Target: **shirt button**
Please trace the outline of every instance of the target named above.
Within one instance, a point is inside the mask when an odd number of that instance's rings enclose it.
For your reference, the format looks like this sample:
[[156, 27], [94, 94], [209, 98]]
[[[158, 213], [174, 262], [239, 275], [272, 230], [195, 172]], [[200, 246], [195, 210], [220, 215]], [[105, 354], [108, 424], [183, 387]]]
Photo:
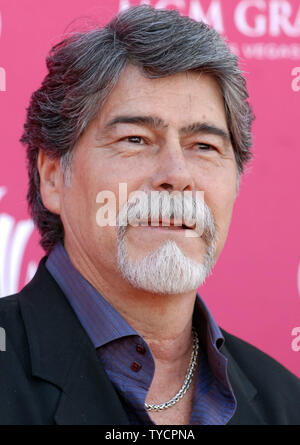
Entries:
[[141, 344], [137, 344], [136, 347], [136, 351], [141, 354], [145, 354], [146, 350], [145, 346]]
[[142, 365], [136, 362], [133, 362], [130, 367], [132, 371], [137, 372], [141, 369]]

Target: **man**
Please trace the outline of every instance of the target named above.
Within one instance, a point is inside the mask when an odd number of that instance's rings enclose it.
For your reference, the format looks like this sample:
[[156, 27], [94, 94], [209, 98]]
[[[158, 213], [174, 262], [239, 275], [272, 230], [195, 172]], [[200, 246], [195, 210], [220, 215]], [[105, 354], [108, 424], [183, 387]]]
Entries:
[[29, 182], [28, 200], [32, 216], [41, 234], [41, 243], [47, 254], [41, 261], [35, 277], [19, 294], [5, 298], [0, 303], [0, 324], [5, 330], [7, 338], [6, 352], [1, 354], [1, 394], [0, 423], [9, 424], [300, 424], [300, 381], [275, 361], [257, 349], [220, 329], [198, 294], [197, 289], [211, 272], [225, 243], [243, 168], [250, 159], [252, 113], [247, 101], [246, 86], [235, 57], [218, 34], [203, 23], [197, 23], [172, 11], [160, 11], [143, 6], [130, 9], [114, 19], [104, 28], [70, 36], [53, 48], [47, 60], [48, 74], [39, 90], [32, 95], [22, 140], [27, 147]]

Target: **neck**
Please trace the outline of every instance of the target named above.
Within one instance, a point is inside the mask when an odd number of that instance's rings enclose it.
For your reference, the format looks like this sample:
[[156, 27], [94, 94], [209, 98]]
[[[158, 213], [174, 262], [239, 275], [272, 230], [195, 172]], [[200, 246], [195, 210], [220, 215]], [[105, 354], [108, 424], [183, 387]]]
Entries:
[[144, 299], [138, 302], [126, 298], [126, 306], [117, 308], [126, 320], [144, 339], [150, 347], [155, 359], [171, 363], [179, 360], [189, 352], [191, 344], [192, 320], [195, 299], [195, 295], [156, 295], [151, 298], [146, 294]]
[[97, 268], [85, 252], [77, 244], [75, 248], [65, 242], [65, 247], [74, 266], [83, 276], [123, 317], [147, 342], [156, 360], [171, 363], [177, 362], [191, 350], [192, 336], [192, 319], [197, 290], [181, 294], [154, 294], [144, 290], [135, 288], [122, 277], [117, 269], [112, 274], [111, 263], [106, 269], [105, 264]]

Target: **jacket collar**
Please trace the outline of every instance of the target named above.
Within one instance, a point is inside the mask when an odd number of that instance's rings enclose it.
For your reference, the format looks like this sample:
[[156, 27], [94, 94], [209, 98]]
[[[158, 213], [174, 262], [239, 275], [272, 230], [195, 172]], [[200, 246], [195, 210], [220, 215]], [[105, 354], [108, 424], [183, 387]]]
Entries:
[[55, 415], [56, 424], [115, 424], [119, 425], [128, 424], [128, 420], [119, 398], [99, 361], [94, 347], [59, 287], [45, 267], [46, 256], [41, 260], [36, 274], [31, 282], [20, 293], [20, 306], [28, 339], [32, 370], [32, 375], [47, 381], [61, 389], [62, 393]]

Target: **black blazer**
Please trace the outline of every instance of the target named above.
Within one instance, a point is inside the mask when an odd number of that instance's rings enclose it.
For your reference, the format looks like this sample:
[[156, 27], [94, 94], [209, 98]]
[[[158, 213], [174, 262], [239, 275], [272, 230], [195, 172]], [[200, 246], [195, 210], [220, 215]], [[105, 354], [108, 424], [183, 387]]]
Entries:
[[[0, 299], [0, 327], [4, 328], [6, 333], [6, 351], [0, 352], [0, 425], [36, 425], [40, 424], [81, 425], [85, 424], [124, 425], [128, 424], [128, 419], [117, 394], [100, 363], [93, 345], [61, 290], [45, 267], [44, 257], [34, 278], [20, 293]], [[255, 425], [262, 424], [300, 424], [300, 380], [274, 360], [259, 350], [234, 336], [222, 331], [226, 341], [221, 352], [229, 358], [228, 373], [238, 404], [237, 410], [229, 424]]]

